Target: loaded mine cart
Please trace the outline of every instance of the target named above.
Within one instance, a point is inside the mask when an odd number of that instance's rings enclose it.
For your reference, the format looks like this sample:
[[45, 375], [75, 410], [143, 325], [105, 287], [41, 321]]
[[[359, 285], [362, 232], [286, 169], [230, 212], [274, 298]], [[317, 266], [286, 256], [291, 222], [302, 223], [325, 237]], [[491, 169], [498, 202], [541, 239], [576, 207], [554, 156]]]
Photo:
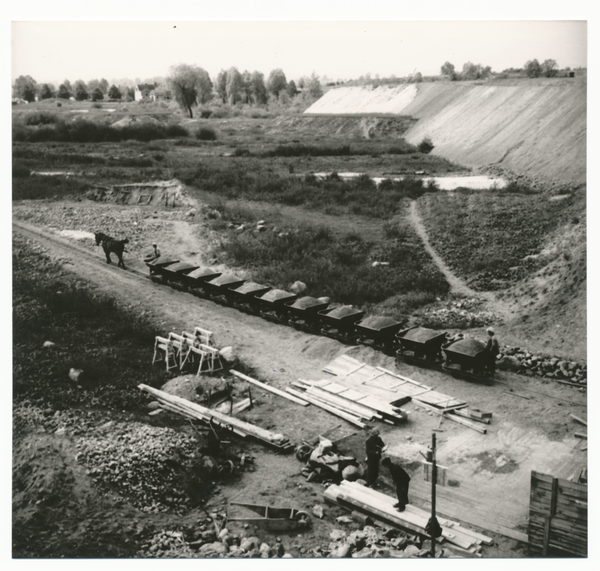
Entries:
[[157, 282], [164, 283], [164, 268], [168, 266], [179, 262], [179, 259], [167, 255], [163, 255], [150, 261], [144, 261], [149, 269], [149, 276], [151, 280]]
[[396, 338], [401, 347], [396, 351], [397, 358], [402, 359], [409, 363], [416, 362], [420, 364], [431, 365], [439, 364], [443, 361], [442, 346], [447, 340], [447, 336], [446, 332], [442, 332], [418, 326], [414, 326], [397, 333]]
[[290, 324], [299, 329], [313, 333], [320, 333], [318, 312], [327, 308], [329, 303], [310, 296], [306, 296], [296, 300], [291, 304], [287, 303]]
[[162, 270], [163, 282], [176, 289], [187, 291], [187, 286], [183, 280], [183, 276], [199, 268], [199, 266], [188, 262], [179, 262], [167, 265]]
[[456, 377], [462, 377], [472, 379], [478, 381], [489, 381], [493, 378], [489, 373], [486, 366], [487, 355], [485, 350], [486, 345], [478, 340], [470, 338], [464, 338], [443, 345], [442, 349], [444, 356], [444, 361], [442, 368]]
[[222, 275], [204, 283], [204, 288], [206, 295], [216, 302], [227, 304], [231, 298], [231, 291], [237, 288], [243, 284], [245, 280], [232, 274], [222, 274]]
[[257, 298], [260, 315], [269, 320], [281, 323], [287, 323], [288, 315], [287, 308], [288, 310], [287, 303], [288, 304], [298, 298], [296, 294], [279, 289], [272, 289], [263, 295]]
[[201, 268], [201, 267], [181, 276], [182, 282], [189, 290], [193, 294], [199, 296], [204, 296], [204, 284], [208, 281], [212, 280], [220, 276], [221, 272], [216, 271], [210, 268]]
[[368, 345], [372, 346], [386, 352], [393, 350], [396, 342], [396, 335], [402, 327], [402, 323], [387, 317], [372, 316], [356, 324], [356, 330], [359, 336], [359, 342]]
[[258, 314], [258, 303], [255, 299], [263, 295], [273, 288], [270, 286], [260, 284], [250, 281], [251, 282], [246, 282], [237, 288], [231, 290], [230, 294], [233, 305], [238, 309], [249, 313]]
[[364, 317], [365, 312], [356, 309], [349, 305], [345, 305], [318, 311], [322, 326], [321, 333], [327, 336], [346, 343], [356, 343], [358, 338], [356, 331], [355, 324]]

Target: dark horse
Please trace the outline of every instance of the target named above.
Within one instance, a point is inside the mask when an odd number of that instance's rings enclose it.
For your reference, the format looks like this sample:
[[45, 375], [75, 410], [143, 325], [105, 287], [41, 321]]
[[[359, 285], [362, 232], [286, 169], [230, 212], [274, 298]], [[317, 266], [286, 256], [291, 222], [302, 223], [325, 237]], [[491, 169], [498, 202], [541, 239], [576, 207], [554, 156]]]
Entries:
[[123, 252], [126, 252], [125, 246], [129, 241], [127, 238], [123, 240], [117, 240], [103, 233], [99, 232], [98, 233], [94, 233], [97, 246], [101, 244], [106, 256], [107, 265], [111, 263], [111, 259], [110, 254], [111, 252], [116, 254], [118, 258], [118, 267], [126, 268], [123, 261]]

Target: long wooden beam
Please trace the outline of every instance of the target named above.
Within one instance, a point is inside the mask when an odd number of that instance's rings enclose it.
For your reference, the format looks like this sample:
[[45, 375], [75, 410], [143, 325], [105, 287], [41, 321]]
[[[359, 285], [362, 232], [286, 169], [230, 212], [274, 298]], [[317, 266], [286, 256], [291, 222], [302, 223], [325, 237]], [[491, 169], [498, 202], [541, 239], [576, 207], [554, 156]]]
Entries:
[[412, 402], [418, 406], [449, 419], [453, 421], [468, 427], [482, 434], [487, 434], [487, 429], [477, 426], [471, 422], [463, 418], [457, 416], [450, 413], [446, 413], [440, 410], [433, 406], [418, 400], [419, 399], [412, 399]]
[[359, 418], [352, 414], [343, 411], [335, 407], [326, 404], [310, 396], [306, 395], [288, 387], [286, 391], [293, 395], [306, 399], [308, 402], [333, 414], [360, 428], [365, 428], [365, 424], [361, 422]]
[[261, 382], [246, 375], [232, 369], [230, 372], [239, 378], [257, 386], [267, 391], [287, 399], [303, 406], [308, 406], [309, 403], [301, 398], [296, 397], [289, 394], [276, 388]]

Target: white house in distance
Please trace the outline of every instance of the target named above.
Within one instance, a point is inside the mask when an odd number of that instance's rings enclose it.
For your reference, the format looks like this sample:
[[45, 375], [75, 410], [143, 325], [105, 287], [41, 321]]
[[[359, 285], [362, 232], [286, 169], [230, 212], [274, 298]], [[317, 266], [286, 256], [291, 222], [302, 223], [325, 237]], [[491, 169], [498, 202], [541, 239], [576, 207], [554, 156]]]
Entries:
[[158, 85], [153, 83], [148, 83], [144, 84], [137, 84], [134, 88], [134, 98], [136, 102], [146, 99], [153, 101], [170, 101], [172, 97], [171, 91], [166, 84], [162, 84]]

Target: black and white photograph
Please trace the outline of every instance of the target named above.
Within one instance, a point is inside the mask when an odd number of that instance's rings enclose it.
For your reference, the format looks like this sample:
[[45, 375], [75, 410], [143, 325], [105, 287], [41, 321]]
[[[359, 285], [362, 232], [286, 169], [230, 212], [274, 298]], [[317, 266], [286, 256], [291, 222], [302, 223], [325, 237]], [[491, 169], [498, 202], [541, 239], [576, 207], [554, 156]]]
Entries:
[[315, 559], [336, 567], [345, 559], [533, 560], [571, 564], [591, 561], [588, 526], [588, 333], [587, 269], [588, 37], [592, 36], [585, 3], [575, 2], [571, 16], [547, 17], [542, 6], [507, 19], [433, 5], [410, 18], [399, 9], [367, 15], [310, 2], [290, 15], [242, 8], [170, 17], [169, 11], [125, 18], [113, 2], [71, 13], [40, 4], [40, 11], [11, 15], [10, 25], [10, 159], [12, 283], [8, 320], [12, 346], [9, 394], [5, 400], [11, 562], [70, 560], [188, 560]]

